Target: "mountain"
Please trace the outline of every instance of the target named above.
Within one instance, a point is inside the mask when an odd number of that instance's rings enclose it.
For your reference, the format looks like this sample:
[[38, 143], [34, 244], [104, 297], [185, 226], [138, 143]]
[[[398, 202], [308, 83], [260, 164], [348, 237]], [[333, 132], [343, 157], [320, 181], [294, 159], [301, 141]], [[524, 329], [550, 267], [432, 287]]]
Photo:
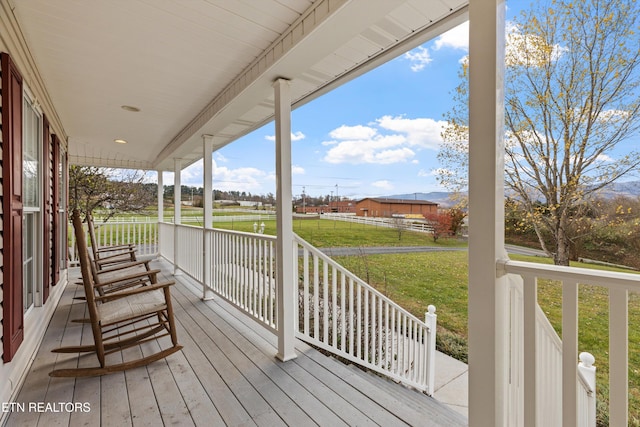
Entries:
[[[616, 182], [599, 191], [599, 195], [606, 199], [611, 199], [622, 196], [624, 197], [635, 198], [640, 197], [640, 181], [636, 181]], [[451, 207], [455, 204], [450, 198], [452, 193], [446, 192], [430, 192], [426, 193], [412, 193], [391, 195], [382, 197], [395, 199], [414, 200], [425, 200], [437, 203], [444, 208]]]
[[603, 197], [609, 199], [622, 196], [627, 197], [633, 198], [640, 197], [640, 181], [628, 181], [626, 182], [620, 182], [614, 183], [604, 189], [600, 190], [599, 194]]

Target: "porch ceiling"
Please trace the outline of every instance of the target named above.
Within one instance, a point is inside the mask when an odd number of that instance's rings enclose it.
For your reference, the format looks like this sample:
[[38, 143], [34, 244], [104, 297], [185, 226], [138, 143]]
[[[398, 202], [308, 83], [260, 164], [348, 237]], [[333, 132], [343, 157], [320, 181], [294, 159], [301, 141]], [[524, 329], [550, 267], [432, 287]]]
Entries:
[[[294, 108], [457, 25], [465, 19], [468, 0], [227, 0], [108, 0], [88, 2], [78, 0], [13, 0], [13, 10], [68, 137], [71, 163], [133, 168], [173, 170], [173, 158], [182, 158], [186, 166], [202, 157], [202, 134], [214, 135], [214, 148], [219, 148], [271, 120], [273, 116], [273, 81], [279, 77], [290, 79]], [[140, 112], [124, 111], [122, 105], [138, 107]], [[126, 139], [128, 144], [115, 144], [114, 139]]]

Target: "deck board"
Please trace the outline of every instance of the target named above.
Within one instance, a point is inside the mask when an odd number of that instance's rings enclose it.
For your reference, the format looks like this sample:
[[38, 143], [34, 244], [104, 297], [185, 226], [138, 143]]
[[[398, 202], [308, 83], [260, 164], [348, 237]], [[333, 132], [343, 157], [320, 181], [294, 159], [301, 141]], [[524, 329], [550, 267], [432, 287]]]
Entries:
[[[285, 363], [276, 359], [277, 344], [275, 336], [222, 300], [200, 301], [198, 290], [190, 286], [184, 278], [179, 278], [172, 291], [179, 343], [183, 344], [183, 350], [145, 367], [95, 378], [49, 378], [48, 373], [54, 368], [97, 365], [96, 355], [55, 354], [50, 349], [63, 345], [88, 344], [92, 342], [89, 325], [69, 321], [85, 316], [85, 303], [72, 297], [82, 294], [82, 288], [71, 283], [66, 289], [30, 371], [16, 401], [20, 403], [37, 402], [85, 402], [90, 408], [90, 412], [55, 413], [15, 412], [10, 415], [6, 426], [148, 426], [168, 425], [191, 426], [311, 426], [378, 425], [389, 426], [412, 425], [466, 425], [461, 417], [427, 396], [378, 377], [371, 379], [361, 372], [325, 356], [300, 341], [296, 346], [298, 357]], [[159, 342], [151, 342], [108, 356], [117, 359], [129, 360], [168, 344], [168, 337]], [[163, 268], [163, 277], [172, 279], [171, 270], [165, 262], [154, 262], [155, 266]]]
[[[235, 340], [224, 334], [216, 325], [220, 322], [214, 322], [199, 310], [191, 310], [190, 315], [195, 323], [201, 327], [209, 339], [211, 339], [224, 354], [233, 355], [233, 359], [227, 358], [232, 365], [256, 391], [266, 405], [278, 415], [281, 421], [273, 420], [274, 424], [283, 422], [289, 425], [310, 425], [314, 423], [297, 405], [292, 405], [290, 397], [279, 388], [277, 383], [260, 370], [253, 357], [250, 357], [237, 346], [237, 342], [244, 342], [243, 338], [234, 334]], [[186, 296], [180, 292], [174, 292], [176, 299], [181, 303], [188, 303]]]

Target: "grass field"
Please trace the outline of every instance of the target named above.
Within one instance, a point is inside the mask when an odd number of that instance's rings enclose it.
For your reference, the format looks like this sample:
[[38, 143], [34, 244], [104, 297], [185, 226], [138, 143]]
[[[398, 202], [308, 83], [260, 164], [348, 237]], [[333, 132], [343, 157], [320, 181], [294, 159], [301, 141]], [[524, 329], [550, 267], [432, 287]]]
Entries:
[[[431, 235], [424, 233], [404, 231], [399, 235], [398, 229], [359, 224], [355, 223], [313, 218], [315, 219], [293, 219], [293, 231], [309, 243], [317, 247], [390, 246], [424, 246], [453, 247], [466, 246], [466, 242], [450, 239], [444, 239], [434, 243]], [[214, 227], [218, 228], [249, 232], [253, 232], [253, 222], [216, 222]], [[265, 234], [275, 235], [276, 226], [275, 221], [265, 221]]]
[[[439, 331], [438, 346], [440, 350], [466, 362], [468, 329], [467, 302], [468, 289], [467, 284], [468, 265], [466, 252], [436, 252], [430, 253], [359, 256], [335, 258], [343, 265], [361, 277], [368, 277], [371, 284], [417, 316], [422, 318], [428, 304], [434, 304], [437, 308]], [[608, 294], [605, 288], [594, 286], [579, 285], [579, 350], [591, 352], [596, 358], [599, 411], [600, 425], [607, 425], [608, 379], [609, 364], [608, 357]], [[640, 315], [640, 295], [631, 293], [629, 304], [629, 371], [630, 425], [640, 425]], [[559, 283], [547, 280], [540, 280], [538, 294], [539, 303], [560, 336], [562, 319], [561, 288]], [[512, 259], [543, 263], [552, 263], [550, 259], [512, 255]], [[574, 263], [578, 267], [621, 271], [625, 270], [580, 263]]]
[[[466, 251], [445, 251], [441, 252], [410, 253], [386, 255], [365, 255], [345, 257], [333, 257], [341, 264], [418, 317], [423, 318], [428, 305], [433, 304], [437, 307], [438, 321], [438, 347], [442, 351], [464, 361], [467, 357], [467, 326], [468, 264]], [[294, 219], [293, 228], [296, 233], [316, 247], [420, 246], [457, 247], [466, 246], [465, 242], [452, 239], [434, 242], [430, 235], [405, 231], [400, 235], [397, 229], [321, 219]], [[605, 288], [579, 285], [579, 351], [590, 351], [596, 358], [599, 425], [607, 425], [608, 379], [609, 364], [608, 357], [608, 295]], [[629, 300], [629, 385], [630, 425], [640, 426], [640, 294], [631, 294]], [[539, 280], [538, 301], [557, 331], [561, 336], [561, 286], [556, 281]], [[215, 222], [215, 227], [253, 233], [253, 221]], [[551, 260], [546, 258], [512, 255], [511, 259], [552, 264]], [[202, 210], [195, 209], [183, 211], [183, 218], [202, 216]], [[275, 235], [275, 221], [264, 221], [266, 234]], [[602, 266], [577, 263], [571, 265], [585, 268], [608, 269]]]

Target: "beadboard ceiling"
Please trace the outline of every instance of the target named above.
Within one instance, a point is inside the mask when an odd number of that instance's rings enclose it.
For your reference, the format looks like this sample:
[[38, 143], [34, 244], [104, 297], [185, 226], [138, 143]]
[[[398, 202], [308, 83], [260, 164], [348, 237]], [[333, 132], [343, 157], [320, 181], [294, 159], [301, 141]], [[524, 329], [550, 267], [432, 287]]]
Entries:
[[[294, 108], [431, 39], [465, 20], [468, 0], [69, 0], [13, 0], [13, 11], [52, 101], [68, 135], [70, 162], [78, 164], [147, 169], [173, 170], [173, 158], [181, 158], [185, 166], [202, 158], [202, 134], [213, 135], [214, 147], [220, 148], [273, 119], [273, 81], [278, 78], [289, 78]], [[138, 107], [138, 112], [126, 111], [122, 106]], [[114, 143], [115, 139], [125, 139], [127, 144]]]

